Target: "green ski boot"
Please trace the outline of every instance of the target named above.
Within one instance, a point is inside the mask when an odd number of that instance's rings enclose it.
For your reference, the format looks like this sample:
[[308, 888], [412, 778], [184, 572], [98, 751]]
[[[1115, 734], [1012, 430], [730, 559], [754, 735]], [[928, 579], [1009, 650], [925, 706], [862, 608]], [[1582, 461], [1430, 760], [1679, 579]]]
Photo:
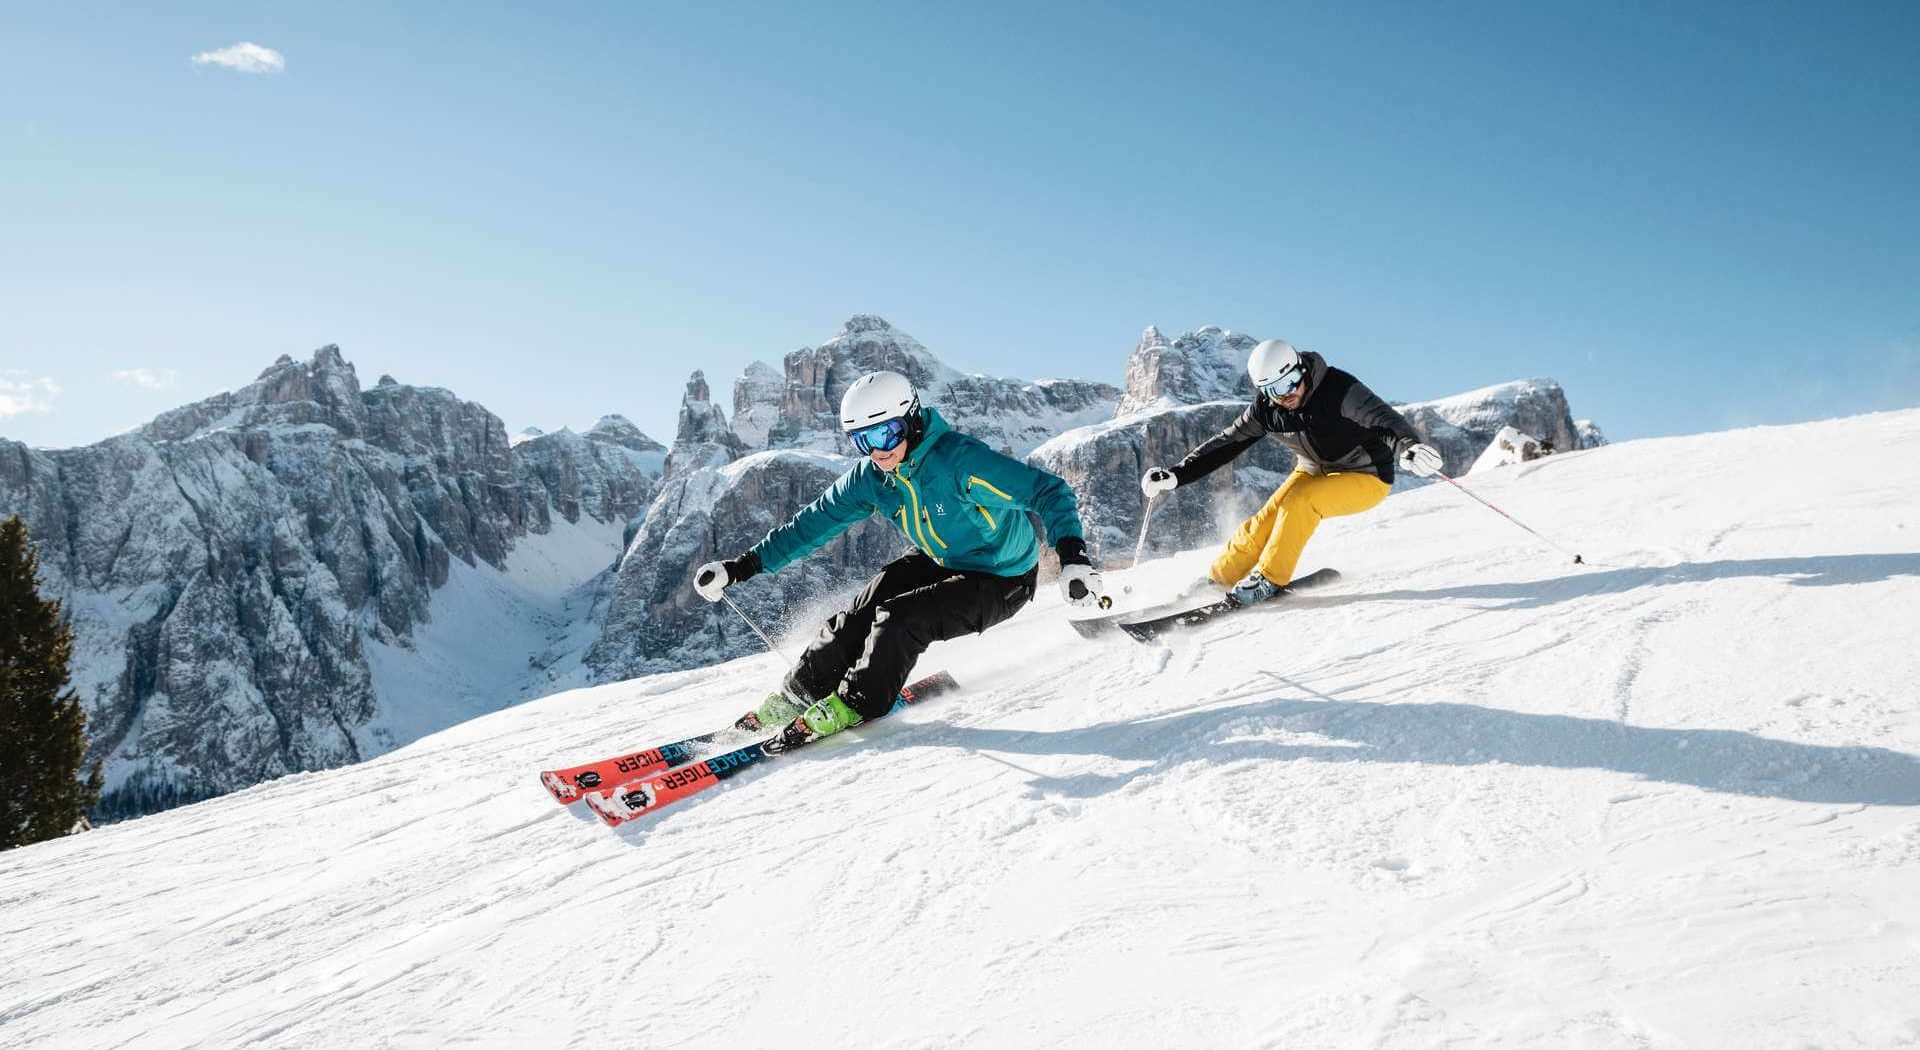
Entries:
[[832, 735], [862, 723], [864, 719], [835, 694], [830, 695], [808, 708], [800, 715], [815, 739]]
[[787, 751], [862, 723], [861, 717], [833, 693], [824, 699], [808, 707], [786, 724], [780, 733], [760, 746], [770, 753]]
[[766, 699], [755, 711], [755, 715], [761, 727], [770, 729], [783, 726], [802, 713], [804, 708], [786, 695], [784, 691], [777, 691], [770, 694]]

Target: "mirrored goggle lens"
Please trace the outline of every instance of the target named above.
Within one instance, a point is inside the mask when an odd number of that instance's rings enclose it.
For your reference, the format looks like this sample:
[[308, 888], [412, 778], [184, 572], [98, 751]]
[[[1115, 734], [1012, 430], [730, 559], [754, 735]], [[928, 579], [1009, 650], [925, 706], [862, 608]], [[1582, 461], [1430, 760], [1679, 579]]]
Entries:
[[850, 431], [848, 435], [856, 449], [865, 455], [875, 451], [889, 451], [896, 447], [904, 440], [905, 430], [905, 419], [893, 419], [861, 429]]
[[1305, 366], [1297, 366], [1274, 381], [1260, 388], [1263, 393], [1276, 400], [1292, 393], [1299, 388], [1304, 379], [1305, 373]]

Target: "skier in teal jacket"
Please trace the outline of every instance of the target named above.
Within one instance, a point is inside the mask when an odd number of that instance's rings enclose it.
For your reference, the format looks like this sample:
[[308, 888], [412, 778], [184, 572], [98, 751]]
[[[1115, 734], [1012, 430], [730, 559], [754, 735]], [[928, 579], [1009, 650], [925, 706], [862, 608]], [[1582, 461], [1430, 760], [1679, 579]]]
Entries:
[[823, 736], [890, 712], [918, 657], [934, 642], [979, 632], [1012, 616], [1034, 598], [1040, 545], [1027, 513], [1037, 512], [1061, 560], [1061, 590], [1074, 605], [1094, 603], [1104, 588], [1088, 557], [1073, 492], [1060, 477], [1020, 462], [950, 428], [936, 411], [921, 406], [909, 380], [894, 372], [875, 372], [858, 379], [841, 401], [842, 425], [857, 450], [867, 457], [836, 480], [828, 491], [739, 557], [705, 564], [695, 574], [694, 589], [708, 601], [720, 601], [724, 588], [763, 572], [775, 572], [817, 549], [860, 521], [877, 515], [898, 525], [917, 549], [883, 568], [845, 609], [829, 619], [778, 692], [756, 712], [769, 729], [802, 717], [812, 736]]

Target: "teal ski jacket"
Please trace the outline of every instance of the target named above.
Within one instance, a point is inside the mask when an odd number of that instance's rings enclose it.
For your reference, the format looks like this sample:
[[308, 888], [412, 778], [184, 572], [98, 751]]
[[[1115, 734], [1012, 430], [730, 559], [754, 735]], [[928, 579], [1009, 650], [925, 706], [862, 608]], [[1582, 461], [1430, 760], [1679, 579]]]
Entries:
[[954, 431], [934, 409], [925, 409], [925, 433], [891, 474], [865, 458], [844, 474], [822, 495], [752, 548], [764, 572], [775, 572], [819, 548], [855, 524], [877, 514], [899, 526], [914, 545], [940, 565], [960, 570], [1016, 577], [1037, 566], [1038, 541], [1026, 511], [1037, 512], [1053, 545], [1084, 535], [1073, 492], [1060, 477], [999, 453], [973, 437]]

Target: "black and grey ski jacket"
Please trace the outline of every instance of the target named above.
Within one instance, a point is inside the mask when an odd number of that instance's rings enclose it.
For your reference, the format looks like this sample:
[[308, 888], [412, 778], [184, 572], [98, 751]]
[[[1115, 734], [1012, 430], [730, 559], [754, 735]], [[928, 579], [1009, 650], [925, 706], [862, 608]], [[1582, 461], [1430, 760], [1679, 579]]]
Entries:
[[1394, 456], [1422, 439], [1405, 418], [1351, 374], [1328, 365], [1318, 353], [1305, 352], [1301, 355], [1308, 365], [1307, 395], [1299, 409], [1287, 410], [1260, 394], [1230, 426], [1192, 451], [1172, 471], [1181, 486], [1196, 481], [1241, 454], [1266, 434], [1274, 434], [1297, 457], [1299, 469], [1311, 474], [1369, 472], [1390, 484], [1394, 479]]

